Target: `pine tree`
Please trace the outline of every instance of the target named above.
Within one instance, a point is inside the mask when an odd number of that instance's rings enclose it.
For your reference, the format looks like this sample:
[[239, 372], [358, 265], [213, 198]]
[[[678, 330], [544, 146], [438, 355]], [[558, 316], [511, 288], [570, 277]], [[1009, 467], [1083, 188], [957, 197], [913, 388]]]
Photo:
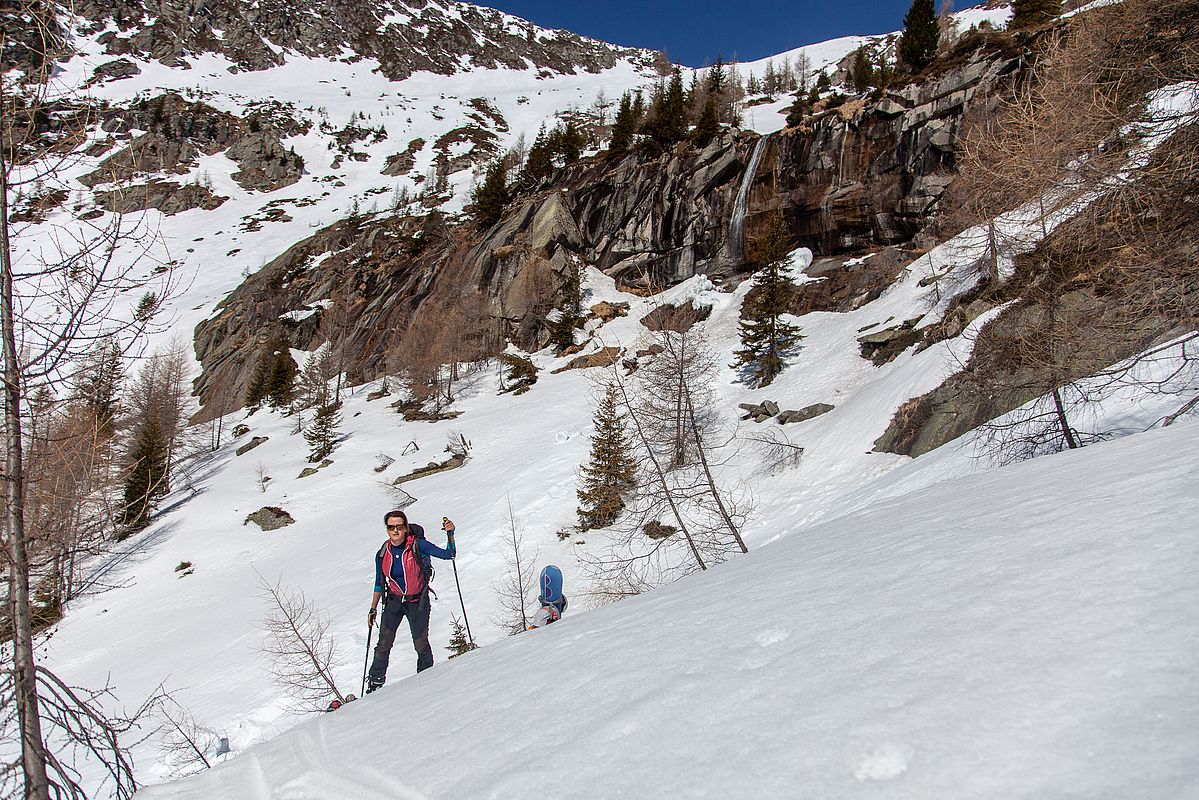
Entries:
[[476, 187], [472, 195], [470, 210], [479, 228], [486, 229], [497, 223], [501, 218], [510, 200], [510, 196], [506, 180], [506, 170], [502, 159], [497, 159], [489, 165], [483, 183]]
[[1013, 7], [1013, 14], [1008, 26], [1009, 30], [1015, 30], [1040, 25], [1060, 15], [1062, 11], [1062, 0], [1014, 0]]
[[83, 359], [83, 363], [72, 378], [73, 399], [83, 404], [95, 422], [97, 431], [106, 438], [113, 434], [113, 422], [118, 407], [117, 396], [124, 376], [120, 346], [115, 340], [101, 342]]
[[940, 33], [933, 0], [914, 0], [904, 19], [904, 29], [898, 42], [898, 54], [901, 61], [915, 72], [930, 64], [936, 55]]
[[681, 70], [676, 67], [673, 72], [669, 84], [659, 93], [655, 102], [653, 114], [642, 128], [656, 150], [664, 150], [685, 139], [689, 122], [682, 80]]
[[769, 385], [784, 369], [786, 357], [802, 337], [799, 327], [782, 321], [782, 315], [787, 313], [791, 282], [783, 270], [791, 249], [790, 236], [781, 215], [774, 215], [753, 247], [753, 260], [760, 267], [754, 278], [754, 285], [743, 306], [740, 333], [742, 349], [733, 353], [737, 359], [731, 367], [745, 367], [750, 384], [759, 388]]
[[586, 142], [585, 135], [576, 121], [568, 118], [560, 127], [555, 130], [556, 151], [562, 156], [564, 164], [569, 165], [577, 162], [581, 156]]
[[167, 455], [167, 443], [156, 416], [149, 416], [143, 423], [136, 439], [136, 444], [130, 456], [130, 465], [124, 486], [121, 522], [131, 530], [139, 530], [147, 524], [150, 513], [156, 501], [164, 492]]
[[286, 341], [281, 339], [276, 342], [269, 370], [266, 377], [265, 386], [265, 396], [268, 400], [271, 407], [276, 409], [285, 408], [291, 403], [294, 395], [295, 380], [300, 371], [298, 366], [292, 357]]
[[548, 323], [550, 342], [560, 351], [574, 344], [574, 330], [581, 325], [583, 319], [581, 306], [582, 302], [582, 264], [574, 264], [565, 273], [561, 293], [560, 311], [557, 318]]
[[718, 113], [715, 95], [709, 94], [692, 135], [697, 145], [701, 147], [706, 146], [719, 132], [719, 124]]
[[341, 421], [338, 404], [332, 402], [326, 390], [322, 403], [318, 407], [310, 426], [304, 430], [303, 436], [310, 449], [308, 459], [309, 463], [320, 463], [330, 455], [335, 448]]
[[596, 411], [589, 463], [582, 467], [578, 497], [580, 504], [577, 510], [581, 526], [585, 529], [609, 527], [624, 509], [624, 495], [635, 486], [637, 469], [632, 450], [632, 444], [625, 428], [624, 415], [620, 414], [616, 387], [608, 385]]
[[553, 163], [553, 152], [543, 123], [527, 155], [524, 172], [534, 185], [552, 174], [554, 168]]
[[801, 124], [806, 116], [810, 113], [811, 107], [811, 102], [810, 97], [804, 96], [802, 92], [798, 92], [794, 101], [788, 110], [785, 122], [790, 129]]
[[636, 130], [636, 121], [633, 108], [633, 100], [627, 91], [622, 96], [617, 114], [615, 118], [609, 145], [609, 152], [613, 155], [621, 155], [628, 151], [631, 145], [633, 136]]
[[727, 90], [727, 77], [724, 68], [724, 63], [722, 57], [717, 57], [716, 61], [710, 69], [707, 76], [707, 87], [708, 93], [717, 95], [722, 94]]
[[853, 89], [859, 93], [865, 93], [875, 82], [874, 68], [864, 48], [857, 48], [849, 72], [849, 79]]
[[640, 123], [646, 112], [645, 100], [643, 92], [637, 89], [634, 94], [632, 107], [634, 124]]
[[477, 648], [477, 645], [470, 642], [464, 625], [455, 615], [451, 614], [451, 637], [446, 649], [450, 652], [449, 658], [453, 658]]

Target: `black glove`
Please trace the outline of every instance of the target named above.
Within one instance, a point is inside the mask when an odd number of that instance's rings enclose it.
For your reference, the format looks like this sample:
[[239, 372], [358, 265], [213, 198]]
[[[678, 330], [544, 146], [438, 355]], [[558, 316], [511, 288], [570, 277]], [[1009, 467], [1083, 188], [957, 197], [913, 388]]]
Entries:
[[372, 607], [368, 613], [368, 628], [373, 626], [375, 622], [377, 614], [377, 609]]

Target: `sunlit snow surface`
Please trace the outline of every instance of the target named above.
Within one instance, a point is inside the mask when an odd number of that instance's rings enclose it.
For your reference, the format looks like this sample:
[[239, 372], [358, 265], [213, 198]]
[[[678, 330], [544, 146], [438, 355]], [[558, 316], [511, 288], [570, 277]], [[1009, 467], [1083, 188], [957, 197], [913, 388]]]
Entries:
[[[578, 371], [550, 374], [562, 361], [538, 352], [541, 380], [523, 397], [498, 396], [494, 365], [460, 384], [454, 422], [408, 423], [361, 387], [346, 399], [342, 443], [318, 475], [300, 479], [308, 448], [287, 419], [265, 411], [227, 417], [222, 449], [199, 462], [152, 525], [91, 571], [91, 587], [38, 649], [41, 657], [74, 685], [99, 686], [110, 676], [127, 706], [163, 683], [198, 721], [231, 740], [229, 763], [188, 782], [144, 790], [150, 798], [524, 797], [548, 789], [562, 797], [714, 796], [912, 798], [1196, 797], [1199, 746], [1196, 515], [1199, 425], [1189, 423], [990, 473], [969, 436], [916, 460], [870, 451], [901, 404], [938, 386], [968, 360], [980, 318], [965, 335], [876, 367], [859, 355], [858, 335], [913, 318], [930, 325], [974, 280], [978, 233], [969, 231], [915, 261], [882, 297], [848, 314], [812, 313], [796, 320], [806, 337], [785, 373], [767, 390], [749, 390], [725, 367], [716, 378], [718, 411], [744, 435], [764, 429], [737, 419], [737, 403], [774, 399], [786, 410], [828, 402], [834, 411], [783, 431], [806, 451], [798, 466], [774, 470], [751, 446], [722, 470], [722, 480], [752, 492], [757, 509], [744, 529], [751, 555], [641, 598], [591, 611], [579, 596], [578, 556], [602, 551], [603, 532], [557, 536], [575, 522], [576, 468], [586, 460], [592, 424], [588, 377]], [[283, 142], [304, 156], [309, 173], [297, 185], [264, 195], [241, 190], [224, 155], [208, 157], [192, 173], [232, 199], [214, 212], [148, 213], [187, 280], [171, 306], [175, 331], [188, 332], [242, 279], [301, 238], [345, 215], [354, 199], [383, 208], [398, 180], [378, 174], [384, 159], [418, 136], [435, 138], [472, 97], [490, 97], [512, 125], [505, 145], [572, 103], [588, 105], [601, 87], [609, 98], [651, 79], [626, 64], [606, 73], [537, 80], [533, 72], [488, 71], [391, 83], [359, 64], [293, 59], [275, 70], [230, 75], [220, 59], [200, 58], [185, 73], [142, 62], [143, 74], [97, 88], [113, 100], [168, 87], [204, 87], [206, 102], [239, 113], [263, 97], [289, 99], [315, 123], [312, 133]], [[405, 634], [399, 636], [386, 689], [333, 715], [304, 723], [262, 667], [260, 621], [267, 611], [253, 570], [303, 590], [330, 618], [342, 652], [336, 678], [345, 691], [359, 692], [373, 567], [393, 478], [438, 459], [452, 431], [474, 443], [465, 468], [404, 485], [418, 499], [409, 512], [431, 529], [447, 514], [460, 526], [458, 571], [479, 652], [446, 661], [450, 614], [461, 614], [451, 568], [439, 570], [431, 633], [438, 664], [417, 678]], [[536, 561], [561, 565], [578, 601], [553, 628], [507, 639], [493, 623], [510, 506]], [[622, 294], [600, 272], [587, 270], [588, 301], [628, 301], [631, 313], [595, 331], [604, 344], [637, 347], [641, 317], [660, 302], [694, 301], [713, 308], [704, 328], [722, 364], [731, 364], [746, 285], [726, 294], [700, 276], [649, 300]], [[315, 124], [322, 106], [336, 129], [360, 111], [390, 136], [336, 170]], [[1149, 427], [1186, 398], [1114, 396], [1105, 411], [1124, 434]], [[250, 234], [238, 229], [242, 218], [281, 198], [317, 200]], [[134, 749], [140, 780], [151, 784], [171, 777], [153, 738]], [[264, 504], [284, 506], [297, 524], [269, 534], [243, 521]], [[789, 272], [804, 282], [811, 254], [798, 252]], [[82, 78], [91, 54], [68, 64], [65, 80]], [[825, 54], [831, 63], [858, 45], [841, 40]], [[243, 457], [233, 452], [251, 436], [270, 437]], [[32, 233], [17, 244], [28, 255], [41, 241]], [[229, 430], [241, 421], [252, 433], [230, 441]], [[456, 187], [460, 206], [471, 176], [462, 173]], [[428, 148], [417, 159], [418, 173], [432, 162]], [[379, 474], [380, 454], [396, 460]]]
[[1186, 798], [1199, 786], [1199, 578], [1199, 543], [1192, 526], [1199, 509], [1199, 424], [1189, 423], [942, 484], [815, 527], [647, 596], [566, 618], [550, 628], [492, 644], [298, 728], [198, 777], [141, 793], [145, 798], [471, 798], [535, 796], [548, 786], [561, 798], [631, 797]]

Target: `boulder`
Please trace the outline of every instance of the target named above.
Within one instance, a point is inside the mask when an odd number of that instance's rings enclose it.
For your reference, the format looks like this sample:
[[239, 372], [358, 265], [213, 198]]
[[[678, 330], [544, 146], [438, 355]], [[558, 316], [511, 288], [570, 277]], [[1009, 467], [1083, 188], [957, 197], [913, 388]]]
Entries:
[[821, 403], [817, 403], [798, 410], [791, 410], [785, 411], [778, 415], [778, 424], [791, 424], [805, 421], [829, 412], [835, 407], [829, 404]]
[[254, 436], [251, 441], [243, 445], [236, 450], [236, 455], [240, 456], [259, 446], [268, 440], [270, 437], [260, 436]]
[[574, 358], [564, 366], [553, 371], [555, 374], [573, 369], [584, 369], [598, 367], [610, 367], [616, 362], [622, 352], [620, 347], [607, 347], [593, 353]]
[[296, 522], [289, 513], [280, 507], [266, 506], [247, 516], [243, 525], [253, 521], [264, 531], [273, 531]]

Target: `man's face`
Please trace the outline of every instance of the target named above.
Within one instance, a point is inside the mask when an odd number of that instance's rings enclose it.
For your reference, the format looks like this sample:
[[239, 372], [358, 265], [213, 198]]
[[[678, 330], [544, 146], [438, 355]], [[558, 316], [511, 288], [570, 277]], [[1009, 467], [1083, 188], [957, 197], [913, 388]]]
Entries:
[[402, 517], [394, 516], [386, 520], [387, 533], [392, 544], [398, 546], [404, 543], [408, 534], [408, 525]]

